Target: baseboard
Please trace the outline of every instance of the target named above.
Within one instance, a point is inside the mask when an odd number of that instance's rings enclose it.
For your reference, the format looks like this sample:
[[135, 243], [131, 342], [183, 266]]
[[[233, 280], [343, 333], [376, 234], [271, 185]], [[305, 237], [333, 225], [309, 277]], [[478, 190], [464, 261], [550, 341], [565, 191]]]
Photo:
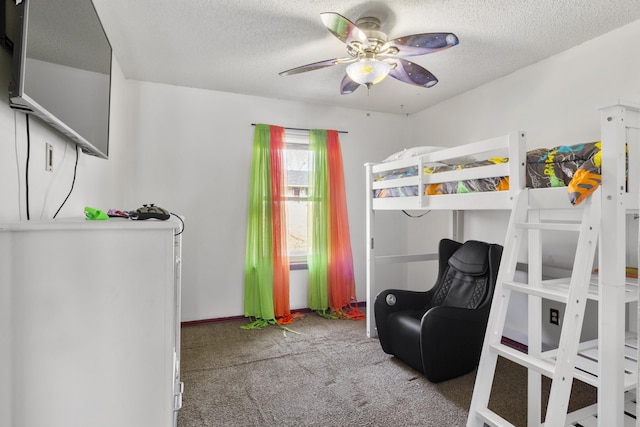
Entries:
[[[237, 320], [246, 319], [246, 317], [242, 315], [237, 316], [223, 317], [217, 318], [213, 318], [181, 322], [181, 327], [197, 326]], [[298, 309], [292, 309], [291, 312], [310, 313], [316, 311], [309, 308], [302, 308]], [[366, 301], [361, 301], [356, 304], [359, 308], [366, 307]]]
[[503, 336], [501, 340], [502, 344], [510, 347], [520, 351], [524, 353], [528, 353], [528, 346], [524, 344], [504, 336]]
[[213, 318], [188, 321], [181, 322], [181, 327], [197, 326], [202, 325], [231, 321], [236, 320], [245, 319], [245, 316], [231, 316], [229, 317]]

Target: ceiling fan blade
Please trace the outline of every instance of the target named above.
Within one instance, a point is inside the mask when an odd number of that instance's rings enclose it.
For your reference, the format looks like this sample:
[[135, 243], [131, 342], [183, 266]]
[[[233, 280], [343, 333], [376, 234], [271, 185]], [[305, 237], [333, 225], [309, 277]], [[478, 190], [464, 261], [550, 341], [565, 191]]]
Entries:
[[347, 95], [352, 93], [361, 86], [360, 85], [360, 84], [355, 82], [350, 78], [348, 74], [345, 74], [340, 86], [340, 93], [343, 95]]
[[419, 65], [401, 58], [391, 58], [384, 61], [395, 65], [389, 73], [390, 76], [400, 81], [414, 85], [428, 88], [434, 86], [439, 80], [429, 71]]
[[366, 48], [368, 45], [368, 39], [365, 33], [352, 22], [340, 14], [333, 12], [326, 12], [321, 14], [321, 19], [328, 30], [335, 36], [346, 44], [350, 44], [353, 42], [357, 42]]
[[384, 56], [386, 50], [390, 50], [389, 55], [406, 56], [413, 56], [434, 53], [457, 45], [459, 41], [456, 35], [452, 33], [424, 33], [406, 36], [394, 39], [386, 43], [380, 50]]
[[343, 63], [346, 61], [351, 61], [353, 58], [335, 58], [333, 59], [325, 60], [301, 66], [284, 71], [280, 72], [279, 75], [283, 76], [292, 75], [296, 74], [315, 70], [332, 66]]

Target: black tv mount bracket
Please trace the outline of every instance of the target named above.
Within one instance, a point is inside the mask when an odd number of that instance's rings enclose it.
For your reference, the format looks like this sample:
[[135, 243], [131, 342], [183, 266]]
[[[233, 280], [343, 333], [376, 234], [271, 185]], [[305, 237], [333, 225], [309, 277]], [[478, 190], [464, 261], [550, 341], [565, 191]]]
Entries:
[[[6, 32], [6, 8], [8, 4], [6, 0], [0, 9], [0, 45], [11, 54], [13, 53], [13, 42], [7, 37]], [[23, 1], [21, 0], [16, 0], [16, 6]]]

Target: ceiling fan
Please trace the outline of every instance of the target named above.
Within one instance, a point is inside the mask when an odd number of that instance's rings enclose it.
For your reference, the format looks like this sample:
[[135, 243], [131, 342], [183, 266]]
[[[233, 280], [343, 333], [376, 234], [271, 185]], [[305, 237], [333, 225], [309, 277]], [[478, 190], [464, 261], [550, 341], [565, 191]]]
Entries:
[[362, 84], [368, 88], [381, 81], [388, 75], [405, 83], [428, 88], [434, 86], [438, 81], [434, 75], [423, 67], [403, 58], [407, 56], [415, 56], [438, 52], [456, 45], [460, 42], [454, 33], [425, 33], [411, 35], [389, 40], [386, 34], [380, 30], [380, 20], [374, 17], [362, 17], [354, 23], [336, 12], [321, 13], [321, 19], [328, 30], [346, 45], [348, 56], [321, 61], [293, 68], [279, 73], [282, 77], [342, 64], [349, 64], [346, 69], [346, 74], [340, 85], [340, 91], [343, 95], [352, 93]]

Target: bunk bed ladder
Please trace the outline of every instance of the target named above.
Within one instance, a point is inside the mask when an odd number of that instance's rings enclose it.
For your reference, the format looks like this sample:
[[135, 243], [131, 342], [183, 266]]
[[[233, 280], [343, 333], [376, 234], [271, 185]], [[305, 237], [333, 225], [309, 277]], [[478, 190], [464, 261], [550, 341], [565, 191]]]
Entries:
[[[541, 410], [540, 385], [541, 375], [549, 377], [552, 381], [544, 425], [557, 427], [565, 424], [580, 336], [600, 224], [600, 199], [599, 190], [580, 205], [584, 205], [580, 221], [551, 221], [548, 214], [541, 220], [544, 208], [532, 205], [531, 190], [527, 189], [520, 192], [514, 205], [507, 230], [505, 246], [497, 281], [467, 423], [467, 427], [500, 426], [513, 426], [510, 422], [488, 408], [498, 356], [506, 358], [527, 368], [529, 373], [529, 399], [528, 426], [541, 426]], [[542, 281], [542, 242], [541, 233], [546, 230], [557, 231], [575, 231], [579, 233], [571, 278], [564, 281], [565, 286], [559, 286], [559, 280]], [[507, 310], [512, 292], [518, 292], [527, 295], [529, 310], [529, 348], [527, 354], [501, 343]], [[565, 304], [565, 311], [556, 358], [543, 358], [541, 352], [541, 303], [544, 298]], [[523, 245], [528, 243], [528, 283], [515, 282], [516, 267]]]

